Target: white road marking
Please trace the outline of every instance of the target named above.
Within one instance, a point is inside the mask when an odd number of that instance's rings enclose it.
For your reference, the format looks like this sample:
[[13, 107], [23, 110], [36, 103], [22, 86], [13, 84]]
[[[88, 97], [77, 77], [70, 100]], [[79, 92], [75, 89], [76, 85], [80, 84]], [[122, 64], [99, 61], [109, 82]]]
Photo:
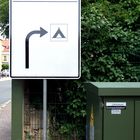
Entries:
[[7, 106], [11, 101], [12, 100], [8, 100], [8, 101], [4, 103], [1, 105], [0, 106], [0, 110]]

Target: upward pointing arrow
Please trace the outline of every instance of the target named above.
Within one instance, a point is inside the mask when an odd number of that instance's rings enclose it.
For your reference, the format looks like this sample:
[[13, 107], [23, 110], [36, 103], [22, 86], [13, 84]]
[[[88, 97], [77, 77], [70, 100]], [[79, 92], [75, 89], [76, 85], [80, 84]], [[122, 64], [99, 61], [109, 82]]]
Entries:
[[29, 40], [32, 35], [36, 34], [40, 34], [40, 38], [41, 37], [48, 33], [48, 32], [41, 27], [40, 26], [40, 30], [31, 31], [31, 32], [27, 34], [25, 41], [25, 68], [29, 68]]

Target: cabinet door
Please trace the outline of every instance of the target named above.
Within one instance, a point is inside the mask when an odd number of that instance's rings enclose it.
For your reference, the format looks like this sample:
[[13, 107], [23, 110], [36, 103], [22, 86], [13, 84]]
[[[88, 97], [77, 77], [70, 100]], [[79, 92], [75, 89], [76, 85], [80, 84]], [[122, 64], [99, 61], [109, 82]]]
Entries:
[[135, 140], [140, 140], [140, 101], [135, 101]]
[[[130, 99], [120, 98], [118, 96], [118, 100], [115, 96], [115, 100], [114, 98], [106, 98], [105, 97], [104, 102], [105, 105], [103, 113], [104, 111], [103, 125], [104, 123], [103, 130], [103, 140], [134, 140], [134, 100]], [[118, 108], [120, 107], [110, 107], [110, 108], [106, 106], [106, 103], [114, 104], [116, 103], [120, 104], [119, 103], [123, 105], [126, 104], [126, 106], [124, 109], [123, 107], [119, 109]]]

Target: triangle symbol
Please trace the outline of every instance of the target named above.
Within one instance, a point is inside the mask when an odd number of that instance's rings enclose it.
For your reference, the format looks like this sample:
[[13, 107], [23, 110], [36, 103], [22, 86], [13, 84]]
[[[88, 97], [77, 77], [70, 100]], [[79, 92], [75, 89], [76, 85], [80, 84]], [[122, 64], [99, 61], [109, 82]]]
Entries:
[[59, 27], [57, 31], [54, 35], [53, 38], [66, 38], [60, 29]]

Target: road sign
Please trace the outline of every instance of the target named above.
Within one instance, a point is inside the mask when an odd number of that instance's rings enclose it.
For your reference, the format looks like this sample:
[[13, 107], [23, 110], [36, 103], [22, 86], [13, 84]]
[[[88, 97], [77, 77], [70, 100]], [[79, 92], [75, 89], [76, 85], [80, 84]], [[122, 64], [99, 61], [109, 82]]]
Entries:
[[10, 0], [10, 33], [11, 43], [10, 41], [11, 47], [11, 78], [51, 78], [55, 79], [60, 78], [68, 79], [68, 78], [72, 79], [76, 79], [80, 77], [80, 0], [41, 0], [43, 1], [37, 0]]

